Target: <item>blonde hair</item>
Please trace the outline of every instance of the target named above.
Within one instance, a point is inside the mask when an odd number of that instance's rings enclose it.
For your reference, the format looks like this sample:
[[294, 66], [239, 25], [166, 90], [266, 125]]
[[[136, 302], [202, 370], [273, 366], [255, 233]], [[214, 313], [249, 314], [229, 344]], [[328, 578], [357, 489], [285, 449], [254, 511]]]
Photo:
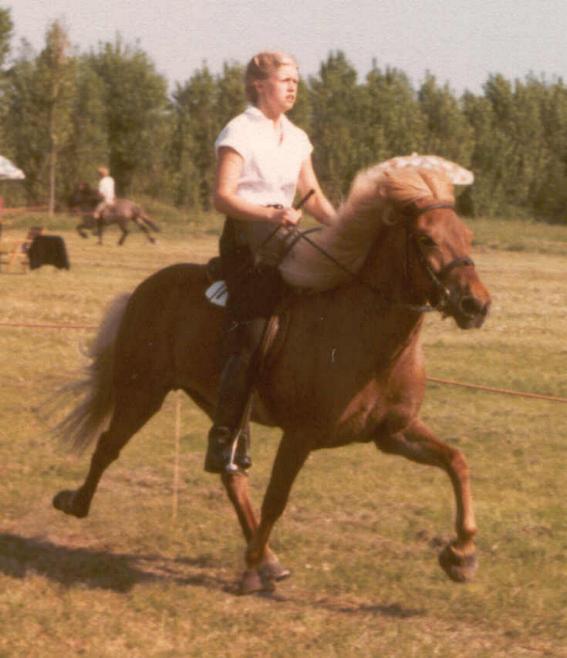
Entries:
[[107, 167], [103, 166], [99, 166], [97, 169], [97, 171], [101, 176], [105, 177], [109, 175], [109, 170]]
[[291, 55], [278, 51], [267, 51], [256, 54], [249, 62], [245, 71], [245, 90], [248, 100], [255, 105], [258, 101], [258, 93], [254, 82], [267, 79], [272, 73], [282, 66], [291, 65], [298, 68], [297, 62]]
[[[430, 198], [435, 201], [454, 202], [453, 185], [444, 172], [411, 167], [384, 172], [379, 164], [358, 174], [351, 187], [348, 197], [339, 209], [333, 226], [326, 226], [308, 237], [352, 273], [356, 273], [362, 268], [370, 249], [383, 227], [392, 224], [392, 219], [399, 218], [401, 209], [421, 199]], [[299, 240], [280, 265], [280, 270], [285, 281], [292, 286], [317, 291], [331, 289], [349, 280], [349, 275], [334, 262], [304, 240]]]

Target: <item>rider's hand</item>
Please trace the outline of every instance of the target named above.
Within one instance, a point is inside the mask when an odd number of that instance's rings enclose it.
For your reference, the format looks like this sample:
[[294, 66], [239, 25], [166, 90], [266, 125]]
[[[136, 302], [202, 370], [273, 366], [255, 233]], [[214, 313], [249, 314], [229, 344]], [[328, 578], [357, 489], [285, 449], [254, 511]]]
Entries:
[[302, 212], [293, 208], [284, 208], [276, 210], [273, 216], [273, 221], [278, 224], [289, 225], [293, 226], [298, 224], [302, 216]]

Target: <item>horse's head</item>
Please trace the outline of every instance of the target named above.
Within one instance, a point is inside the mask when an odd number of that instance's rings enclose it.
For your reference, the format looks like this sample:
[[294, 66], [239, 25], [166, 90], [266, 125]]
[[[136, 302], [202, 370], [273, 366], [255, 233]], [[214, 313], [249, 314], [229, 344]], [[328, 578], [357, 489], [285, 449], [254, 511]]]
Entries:
[[479, 328], [486, 318], [491, 302], [489, 293], [479, 278], [471, 255], [472, 233], [455, 212], [453, 201], [444, 201], [431, 197], [424, 197], [401, 208], [401, 229], [405, 246], [407, 284], [416, 298], [426, 300], [444, 315], [453, 317], [461, 329]]
[[362, 171], [355, 179], [348, 196], [339, 209], [333, 226], [296, 243], [293, 250], [280, 267], [285, 280], [293, 286], [321, 291], [355, 281], [369, 287], [390, 302], [410, 308], [421, 307], [428, 303], [447, 316], [452, 316], [461, 328], [480, 327], [486, 317], [490, 303], [489, 293], [479, 279], [470, 255], [472, 234], [456, 214], [454, 208], [453, 186], [444, 174], [412, 167], [386, 172], [379, 166]]
[[472, 233], [455, 213], [455, 201], [452, 183], [443, 172], [410, 167], [386, 172], [374, 167], [362, 173], [354, 183], [346, 208], [346, 218], [354, 217], [349, 223], [360, 229], [349, 231], [359, 239], [369, 227], [376, 227], [364, 274], [375, 281], [375, 285], [390, 290], [390, 296], [409, 306], [422, 306], [427, 302], [444, 315], [453, 317], [460, 328], [467, 329], [481, 326], [486, 318], [490, 304], [490, 295], [478, 276], [471, 255]]
[[72, 191], [67, 200], [69, 211], [73, 214], [78, 214], [92, 212], [101, 199], [99, 192], [93, 188], [86, 182], [80, 182]]

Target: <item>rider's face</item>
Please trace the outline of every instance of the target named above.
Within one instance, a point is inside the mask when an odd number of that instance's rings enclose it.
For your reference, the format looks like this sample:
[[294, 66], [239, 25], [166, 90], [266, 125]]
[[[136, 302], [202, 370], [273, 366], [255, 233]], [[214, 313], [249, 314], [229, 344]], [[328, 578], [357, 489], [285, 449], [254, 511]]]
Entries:
[[286, 64], [275, 69], [268, 78], [256, 83], [258, 94], [258, 106], [262, 108], [269, 109], [271, 113], [284, 113], [292, 109], [297, 97], [299, 77], [297, 68], [291, 64]]

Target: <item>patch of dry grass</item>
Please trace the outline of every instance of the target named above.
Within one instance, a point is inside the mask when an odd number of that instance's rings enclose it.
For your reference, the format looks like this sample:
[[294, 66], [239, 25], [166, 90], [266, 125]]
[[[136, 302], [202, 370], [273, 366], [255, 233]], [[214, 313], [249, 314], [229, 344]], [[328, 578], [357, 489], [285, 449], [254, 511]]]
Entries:
[[[36, 410], [54, 385], [83, 365], [80, 346], [91, 332], [0, 327], [2, 361], [0, 458], [0, 656], [45, 658], [65, 656], [109, 657], [266, 656], [387, 656], [532, 657], [564, 655], [566, 620], [565, 438], [567, 431], [565, 405], [430, 385], [422, 414], [438, 435], [463, 449], [472, 467], [479, 526], [480, 569], [477, 582], [463, 587], [450, 583], [434, 563], [439, 542], [451, 533], [453, 511], [449, 483], [442, 473], [377, 453], [369, 445], [313, 454], [300, 476], [285, 515], [274, 532], [274, 547], [295, 575], [271, 596], [240, 598], [234, 593], [244, 551], [237, 524], [217, 480], [201, 470], [208, 421], [188, 400], [170, 394], [161, 411], [135, 437], [103, 479], [89, 518], [79, 522], [51, 509], [51, 497], [58, 489], [78, 486], [84, 476], [89, 455], [76, 460], [54, 446]], [[462, 332], [436, 317], [428, 318], [424, 338], [430, 375], [567, 397], [565, 338], [567, 250], [544, 254], [540, 250], [504, 251], [485, 247], [475, 257], [495, 300], [492, 316], [480, 332]], [[133, 233], [122, 250], [110, 243], [102, 248], [64, 231], [73, 267], [69, 273], [45, 268], [27, 275], [0, 275], [0, 322], [97, 324], [108, 301], [163, 265], [185, 260], [204, 261], [215, 249], [215, 238], [179, 232], [174, 239], [166, 234], [155, 248]], [[255, 461], [251, 482], [256, 502], [262, 498], [279, 432], [256, 427], [253, 452]], [[176, 520], [172, 516], [175, 409], [179, 403], [182, 421], [179, 502]], [[559, 241], [543, 232], [540, 241], [567, 242], [567, 230]]]

